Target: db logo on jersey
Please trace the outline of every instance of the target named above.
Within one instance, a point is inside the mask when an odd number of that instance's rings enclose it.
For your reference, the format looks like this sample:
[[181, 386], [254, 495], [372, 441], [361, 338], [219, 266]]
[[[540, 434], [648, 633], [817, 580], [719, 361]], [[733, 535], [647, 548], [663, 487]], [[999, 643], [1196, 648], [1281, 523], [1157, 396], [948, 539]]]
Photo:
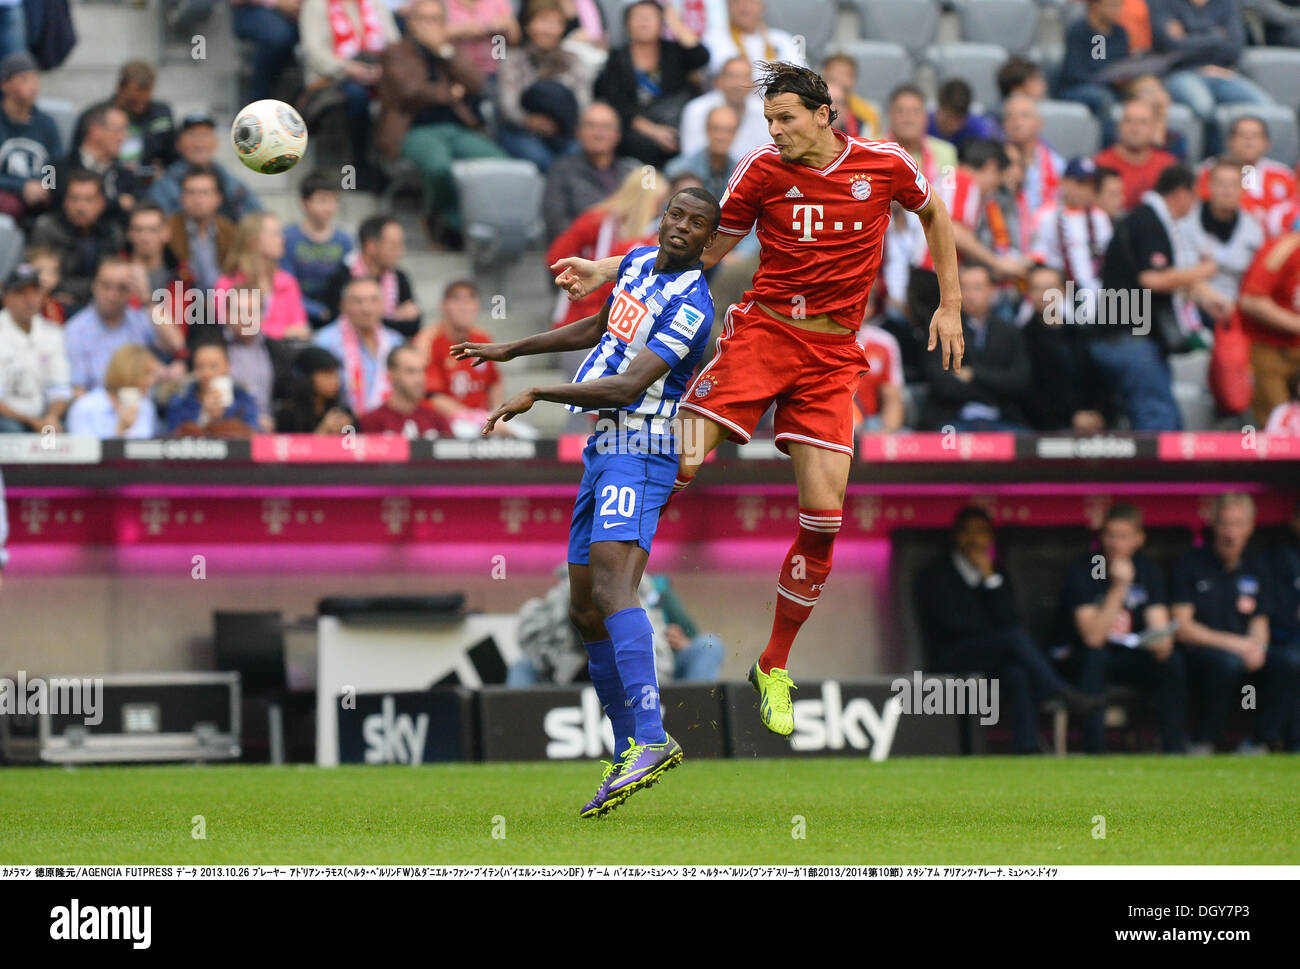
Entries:
[[868, 199], [871, 193], [871, 182], [869, 176], [854, 176], [850, 182], [850, 192], [853, 198], [860, 201]]
[[646, 305], [624, 291], [620, 291], [610, 308], [607, 325], [610, 332], [625, 343], [631, 341], [638, 327], [649, 311]]

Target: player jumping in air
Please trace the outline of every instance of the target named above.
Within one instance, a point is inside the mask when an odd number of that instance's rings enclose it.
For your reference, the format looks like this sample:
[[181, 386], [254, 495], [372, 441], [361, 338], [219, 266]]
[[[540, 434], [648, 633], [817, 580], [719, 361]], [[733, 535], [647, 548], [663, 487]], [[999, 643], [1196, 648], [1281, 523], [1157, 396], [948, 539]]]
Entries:
[[661, 510], [669, 498], [678, 469], [678, 447], [670, 424], [709, 338], [715, 309], [703, 275], [700, 253], [715, 239], [720, 216], [720, 203], [704, 189], [689, 188], [671, 198], [659, 225], [658, 247], [638, 247], [616, 261], [617, 286], [599, 313], [567, 326], [510, 343], [461, 343], [451, 348], [455, 358], [504, 362], [519, 356], [594, 347], [570, 384], [531, 388], [507, 400], [489, 416], [483, 432], [530, 409], [537, 400], [564, 403], [573, 411], [598, 410], [601, 418], [583, 453], [584, 471], [572, 520], [568, 558], [571, 593], [570, 615], [587, 645], [591, 681], [612, 724], [617, 748], [626, 738], [627, 747], [605, 770], [597, 792], [580, 813], [583, 818], [602, 815], [682, 761], [683, 750], [663, 729], [651, 625], [637, 594]]
[[[779, 574], [774, 622], [768, 645], [748, 675], [760, 699], [760, 716], [767, 729], [784, 736], [793, 732], [792, 683], [786, 668], [792, 643], [827, 583], [853, 452], [853, 396], [869, 364], [855, 337], [880, 263], [892, 200], [919, 215], [940, 284], [941, 302], [930, 323], [929, 350], [941, 344], [943, 364], [959, 371], [964, 350], [954, 234], [948, 211], [905, 150], [895, 143], [853, 139], [831, 127], [836, 117], [824, 79], [808, 69], [781, 62], [760, 66], [765, 115], [773, 141], [750, 152], [738, 164], [723, 195], [719, 237], [702, 258], [706, 268], [718, 263], [756, 223], [761, 248], [760, 265], [742, 302], [729, 308], [714, 357], [695, 379], [681, 404], [683, 452], [673, 494], [690, 483], [707, 454], [724, 438], [746, 443], [763, 414], [775, 402], [775, 444], [792, 458], [798, 488], [799, 530]], [[557, 261], [557, 282], [576, 299], [614, 277], [618, 259]]]

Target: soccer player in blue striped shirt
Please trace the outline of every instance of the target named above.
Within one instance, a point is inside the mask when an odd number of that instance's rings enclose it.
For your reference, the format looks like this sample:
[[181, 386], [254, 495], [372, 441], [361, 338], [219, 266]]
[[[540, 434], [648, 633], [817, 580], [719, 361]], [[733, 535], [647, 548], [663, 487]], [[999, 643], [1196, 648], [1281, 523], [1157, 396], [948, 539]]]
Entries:
[[661, 510], [668, 499], [677, 473], [679, 448], [670, 424], [708, 340], [715, 310], [703, 273], [701, 253], [715, 238], [720, 216], [720, 204], [707, 190], [689, 187], [671, 198], [659, 225], [658, 247], [638, 247], [623, 257], [614, 291], [599, 313], [562, 328], [509, 343], [461, 343], [451, 348], [455, 359], [506, 361], [519, 356], [593, 347], [570, 384], [527, 389], [502, 404], [488, 418], [483, 432], [542, 401], [560, 402], [573, 411], [598, 411], [600, 420], [583, 453], [584, 471], [572, 520], [568, 558], [571, 590], [570, 614], [588, 649], [591, 680], [614, 729], [616, 760], [606, 763], [600, 787], [580, 813], [584, 818], [602, 815], [682, 761], [682, 747], [663, 729], [651, 624], [636, 595]]

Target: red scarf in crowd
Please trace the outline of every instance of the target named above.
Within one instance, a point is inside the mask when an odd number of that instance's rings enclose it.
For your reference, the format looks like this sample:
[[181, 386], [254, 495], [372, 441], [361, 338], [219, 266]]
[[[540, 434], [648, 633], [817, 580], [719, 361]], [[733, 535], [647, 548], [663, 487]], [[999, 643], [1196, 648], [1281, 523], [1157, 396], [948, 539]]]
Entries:
[[385, 402], [391, 391], [387, 365], [388, 355], [395, 346], [387, 329], [381, 325], [377, 332], [375, 380], [370, 386], [366, 385], [362, 346], [358, 331], [346, 316], [340, 316], [339, 321], [342, 340], [343, 362], [348, 374], [353, 407], [358, 415], [374, 410]]
[[378, 54], [384, 50], [386, 45], [383, 24], [370, 0], [354, 0], [361, 19], [363, 34], [358, 38], [352, 19], [347, 15], [345, 0], [328, 0], [328, 14], [333, 37], [333, 50], [336, 56], [345, 60], [353, 59], [362, 51]]

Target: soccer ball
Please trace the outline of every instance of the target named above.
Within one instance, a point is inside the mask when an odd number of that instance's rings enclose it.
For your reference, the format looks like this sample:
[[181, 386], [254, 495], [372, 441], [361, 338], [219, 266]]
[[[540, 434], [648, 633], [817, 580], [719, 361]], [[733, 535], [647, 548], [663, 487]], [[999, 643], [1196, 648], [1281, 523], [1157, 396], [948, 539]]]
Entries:
[[250, 169], [265, 174], [282, 173], [293, 167], [301, 158], [305, 151], [308, 139], [306, 126], [300, 114], [290, 105], [274, 99], [266, 99], [251, 103], [238, 112], [231, 128], [232, 143], [239, 158]]

